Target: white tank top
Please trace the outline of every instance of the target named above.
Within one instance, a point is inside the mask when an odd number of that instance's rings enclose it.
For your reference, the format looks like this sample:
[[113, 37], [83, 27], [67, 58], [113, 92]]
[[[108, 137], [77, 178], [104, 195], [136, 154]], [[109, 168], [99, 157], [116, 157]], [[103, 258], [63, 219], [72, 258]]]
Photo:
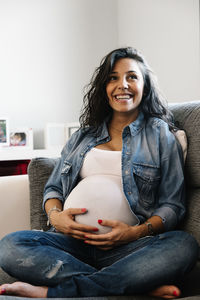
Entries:
[[102, 226], [98, 224], [98, 219], [117, 220], [121, 221], [129, 225], [135, 225], [139, 223], [139, 220], [131, 210], [123, 191], [121, 171], [121, 151], [115, 151], [103, 150], [96, 148], [92, 148], [87, 154], [80, 172], [81, 180], [78, 184], [72, 191], [68, 197], [64, 205], [64, 209], [70, 208], [87, 208], [88, 212], [83, 215], [77, 215], [75, 219], [80, 223], [94, 226], [99, 228], [99, 233], [104, 233], [109, 232], [112, 228]]

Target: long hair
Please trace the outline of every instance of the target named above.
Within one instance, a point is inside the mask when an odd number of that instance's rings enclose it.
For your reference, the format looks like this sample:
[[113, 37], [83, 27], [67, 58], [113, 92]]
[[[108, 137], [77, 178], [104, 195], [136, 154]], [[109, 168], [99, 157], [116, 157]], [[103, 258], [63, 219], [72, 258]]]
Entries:
[[91, 126], [97, 129], [103, 121], [108, 120], [112, 117], [112, 109], [109, 105], [108, 98], [106, 92], [106, 87], [108, 82], [109, 76], [118, 60], [122, 58], [130, 58], [136, 61], [142, 73], [144, 81], [143, 97], [139, 106], [139, 110], [143, 112], [145, 118], [156, 117], [161, 119], [168, 123], [170, 130], [177, 129], [173, 122], [173, 116], [167, 107], [167, 103], [164, 97], [159, 90], [156, 77], [142, 55], [135, 49], [131, 47], [126, 48], [121, 48], [114, 50], [104, 57], [101, 62], [99, 67], [95, 71], [90, 82], [86, 87], [86, 91], [83, 100], [83, 106], [79, 120], [81, 127]]

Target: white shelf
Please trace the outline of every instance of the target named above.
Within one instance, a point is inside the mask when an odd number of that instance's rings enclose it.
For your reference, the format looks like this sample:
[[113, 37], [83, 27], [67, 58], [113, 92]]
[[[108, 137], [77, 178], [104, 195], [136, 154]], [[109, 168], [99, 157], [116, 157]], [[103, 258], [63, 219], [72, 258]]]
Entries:
[[61, 149], [37, 149], [36, 150], [11, 148], [4, 148], [0, 149], [0, 161], [20, 160], [29, 160], [33, 158], [40, 157], [44, 157], [53, 158], [60, 157]]

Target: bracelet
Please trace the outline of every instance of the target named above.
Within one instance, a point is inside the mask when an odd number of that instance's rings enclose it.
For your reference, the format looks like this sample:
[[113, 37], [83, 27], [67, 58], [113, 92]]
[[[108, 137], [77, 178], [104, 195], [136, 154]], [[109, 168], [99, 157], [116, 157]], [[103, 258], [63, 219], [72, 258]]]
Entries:
[[148, 221], [144, 223], [148, 228], [148, 234], [151, 236], [155, 235], [155, 231], [154, 233], [153, 228], [151, 222], [148, 222]]
[[47, 217], [48, 218], [47, 222], [47, 226], [48, 226], [52, 225], [53, 227], [52, 223], [51, 222], [50, 216], [51, 218], [51, 214], [54, 210], [55, 211], [61, 212], [61, 209], [55, 206], [49, 210]]

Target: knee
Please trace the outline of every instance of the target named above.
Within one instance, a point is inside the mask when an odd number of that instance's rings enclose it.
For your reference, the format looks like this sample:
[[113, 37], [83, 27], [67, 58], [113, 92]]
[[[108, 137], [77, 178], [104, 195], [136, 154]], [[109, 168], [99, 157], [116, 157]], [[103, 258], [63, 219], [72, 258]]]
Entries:
[[186, 235], [185, 242], [184, 246], [187, 250], [188, 255], [191, 260], [191, 262], [196, 263], [197, 260], [199, 255], [199, 245], [195, 238], [191, 235], [190, 234], [185, 232], [185, 237]]
[[182, 231], [175, 231], [174, 234], [174, 252], [175, 250], [177, 260], [179, 259], [185, 267], [186, 270], [190, 270], [195, 264], [198, 258], [199, 254], [199, 246], [196, 240], [193, 236], [186, 232]]
[[15, 239], [15, 233], [11, 233], [3, 237], [1, 241], [0, 242], [0, 252], [2, 255], [2, 252], [6, 252], [6, 250], [9, 250], [15, 242], [14, 243]]
[[13, 261], [14, 258], [16, 258], [17, 248], [20, 243], [20, 241], [22, 237], [22, 232], [13, 232], [15, 233], [11, 233], [2, 238], [2, 239], [0, 242], [0, 266], [2, 267], [7, 264]]
[[195, 238], [190, 234], [186, 232], [182, 231], [177, 231], [178, 237], [178, 243], [180, 243], [182, 247], [183, 250], [184, 248], [184, 252], [189, 253], [196, 258], [198, 257], [199, 247], [199, 246]]
[[16, 232], [10, 233], [3, 237], [1, 241], [0, 242], [0, 248], [7, 246], [5, 247], [11, 247], [12, 245], [17, 243], [21, 238], [23, 236], [22, 231], [18, 231]]

